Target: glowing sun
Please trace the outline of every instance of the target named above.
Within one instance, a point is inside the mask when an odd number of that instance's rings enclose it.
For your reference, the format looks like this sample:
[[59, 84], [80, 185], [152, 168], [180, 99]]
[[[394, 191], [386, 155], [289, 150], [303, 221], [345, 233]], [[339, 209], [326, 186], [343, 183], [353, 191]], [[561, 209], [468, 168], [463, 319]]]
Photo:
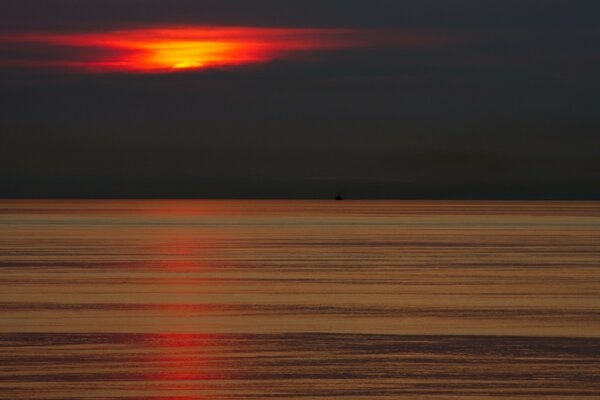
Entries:
[[166, 27], [143, 28], [96, 32], [42, 33], [38, 32], [0, 33], [0, 44], [19, 46], [17, 54], [26, 54], [26, 57], [18, 58], [0, 59], [0, 66], [15, 66], [31, 68], [52, 68], [71, 69], [91, 73], [119, 72], [132, 73], [167, 73], [177, 71], [237, 66], [281, 60], [297, 60], [305, 57], [313, 60], [316, 52], [341, 49], [381, 46], [419, 47], [438, 44], [439, 38], [421, 34], [384, 31], [369, 31], [357, 29], [231, 27], [218, 26], [172, 26]]
[[183, 61], [176, 64], [171, 68], [176, 69], [195, 69], [203, 67], [204, 65], [203, 63], [196, 61]]

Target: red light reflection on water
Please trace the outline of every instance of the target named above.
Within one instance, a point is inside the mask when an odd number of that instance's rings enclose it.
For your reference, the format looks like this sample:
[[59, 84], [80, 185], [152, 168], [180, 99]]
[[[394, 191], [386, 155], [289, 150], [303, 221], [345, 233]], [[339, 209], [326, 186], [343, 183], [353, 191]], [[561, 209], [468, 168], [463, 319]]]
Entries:
[[144, 380], [153, 386], [153, 390], [160, 392], [173, 392], [182, 393], [178, 396], [164, 397], [166, 399], [182, 399], [188, 394], [194, 394], [194, 399], [198, 399], [198, 393], [209, 390], [210, 381], [225, 379], [222, 350], [218, 343], [221, 336], [209, 334], [163, 333], [150, 335], [151, 339], [143, 345], [150, 347], [150, 354], [141, 355], [137, 360], [150, 371], [144, 374]]

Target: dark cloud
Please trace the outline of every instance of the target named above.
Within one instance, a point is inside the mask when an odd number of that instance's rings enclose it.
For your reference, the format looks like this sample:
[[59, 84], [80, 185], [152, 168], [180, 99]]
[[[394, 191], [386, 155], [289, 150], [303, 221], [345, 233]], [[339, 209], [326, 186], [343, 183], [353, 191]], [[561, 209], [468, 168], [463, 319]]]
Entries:
[[178, 24], [182, 23], [228, 25], [234, 24], [266, 26], [379, 27], [402, 27], [467, 29], [476, 28], [521, 27], [532, 29], [595, 28], [597, 24], [597, 14], [600, 9], [598, 2], [594, 0], [418, 0], [401, 1], [395, 0], [304, 0], [300, 1], [260, 0], [173, 0], [167, 3], [163, 0], [3, 0], [0, 6], [0, 20], [5, 29], [43, 30], [100, 29], [122, 25], [129, 27], [133, 24], [143, 25], [161, 23]]
[[[600, 197], [600, 117], [597, 106], [600, 30], [596, 23], [597, 1], [474, 1], [250, 1], [168, 1], [112, 0], [99, 1], [5, 0], [0, 4], [0, 28], [3, 33], [22, 31], [91, 31], [161, 24], [196, 24], [407, 29], [460, 39], [438, 46], [414, 48], [375, 48], [331, 51], [316, 58], [179, 74], [149, 75], [119, 74], [90, 75], [41, 69], [0, 68], [0, 196], [98, 196], [323, 197], [341, 190], [353, 197], [512, 197], [585, 198]], [[27, 57], [21, 47], [0, 47], [0, 60]], [[35, 49], [44, 57], [50, 49]]]

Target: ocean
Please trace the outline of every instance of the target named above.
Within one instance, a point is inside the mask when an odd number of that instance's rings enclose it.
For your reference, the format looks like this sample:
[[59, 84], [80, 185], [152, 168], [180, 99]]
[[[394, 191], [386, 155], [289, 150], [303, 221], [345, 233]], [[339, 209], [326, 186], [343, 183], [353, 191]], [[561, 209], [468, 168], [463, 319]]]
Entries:
[[419, 201], [56, 200], [0, 200], [0, 399], [49, 399], [190, 400], [211, 399], [596, 399], [600, 398], [600, 202]]

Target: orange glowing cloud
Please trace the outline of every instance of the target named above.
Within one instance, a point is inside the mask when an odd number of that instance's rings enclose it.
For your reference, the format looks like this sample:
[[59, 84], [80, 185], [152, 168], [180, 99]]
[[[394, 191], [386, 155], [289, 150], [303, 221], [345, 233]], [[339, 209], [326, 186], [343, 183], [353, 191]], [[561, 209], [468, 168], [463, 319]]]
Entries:
[[42, 54], [23, 59], [0, 60], [0, 65], [10, 66], [72, 68], [88, 72], [126, 72], [159, 73], [217, 67], [238, 66], [254, 63], [268, 62], [273, 60], [298, 58], [310, 52], [350, 48], [386, 46], [418, 47], [440, 43], [440, 39], [429, 35], [405, 33], [342, 29], [258, 28], [232, 27], [170, 27], [164, 28], [123, 30], [97, 33], [25, 33], [0, 35], [0, 43], [27, 49], [44, 49]]

